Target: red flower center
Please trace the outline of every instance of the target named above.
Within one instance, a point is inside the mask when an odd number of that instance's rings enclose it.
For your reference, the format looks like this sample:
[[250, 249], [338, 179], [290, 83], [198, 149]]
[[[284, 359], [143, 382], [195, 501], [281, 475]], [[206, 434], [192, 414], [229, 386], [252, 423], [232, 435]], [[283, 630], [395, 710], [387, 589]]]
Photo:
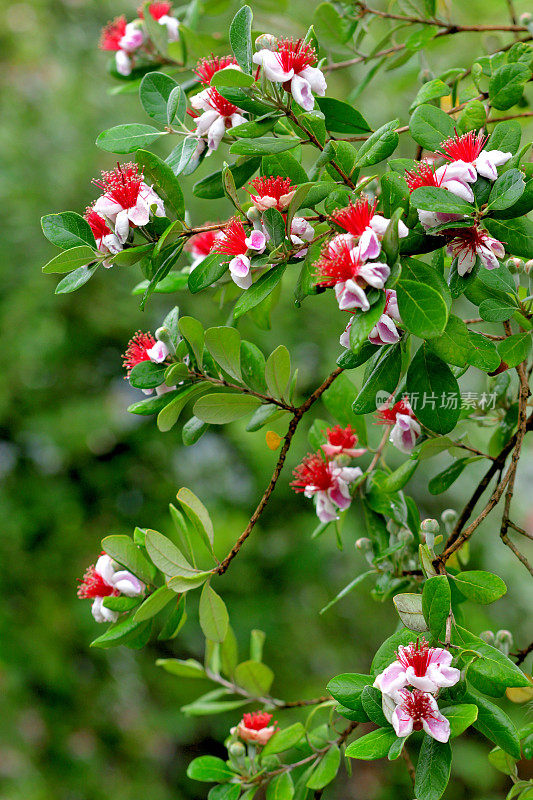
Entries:
[[440, 187], [444, 178], [444, 175], [439, 178], [435, 175], [435, 171], [432, 165], [427, 162], [420, 162], [416, 167], [405, 172], [405, 176], [410, 192], [412, 192], [418, 188], [428, 186]]
[[[245, 727], [252, 730], [259, 731], [269, 726], [273, 715], [266, 712], [243, 713], [243, 722]], [[274, 724], [278, 724], [275, 721]]]
[[128, 377], [133, 367], [142, 362], [150, 360], [147, 350], [152, 348], [156, 342], [153, 336], [149, 332], [145, 333], [139, 330], [129, 342], [126, 351], [123, 356], [123, 365], [127, 371]]
[[117, 51], [121, 49], [119, 43], [122, 38], [125, 34], [127, 21], [124, 15], [116, 18], [105, 26], [102, 32], [99, 45], [100, 49], [104, 50]]
[[349, 424], [346, 428], [341, 428], [341, 425], [337, 425], [331, 429], [327, 429], [327, 437], [328, 443], [334, 446], [340, 446], [344, 449], [353, 448], [357, 442], [357, 436]]
[[407, 399], [408, 398], [404, 398], [392, 406], [387, 405], [380, 408], [377, 413], [379, 423], [389, 425], [393, 425], [396, 423], [396, 419], [399, 414], [415, 417]]
[[426, 640], [423, 637], [420, 643], [417, 638], [416, 644], [411, 644], [401, 648], [397, 652], [397, 659], [406, 670], [409, 666], [413, 667], [416, 676], [422, 677], [426, 674], [434, 649], [430, 648]]
[[461, 160], [468, 163], [473, 163], [479, 155], [487, 141], [488, 137], [481, 132], [476, 135], [471, 131], [460, 136], [456, 132], [454, 137], [452, 137], [442, 143], [440, 148], [443, 152], [443, 156], [446, 160], [451, 161]]
[[475, 255], [482, 246], [486, 246], [486, 242], [490, 238], [486, 231], [474, 225], [472, 227], [449, 230], [445, 233], [450, 236], [454, 236], [451, 245], [454, 258], [461, 255], [465, 256], [467, 252]]
[[416, 688], [411, 691], [407, 690], [402, 690], [398, 693], [402, 696], [402, 701], [401, 705], [413, 721], [413, 729], [417, 731], [423, 729], [422, 721], [429, 719], [434, 718], [434, 713], [431, 703], [430, 696]]
[[86, 571], [83, 577], [79, 582], [77, 594], [80, 599], [84, 599], [111, 596], [118, 596], [119, 592], [112, 586], [105, 581], [99, 573], [95, 571], [95, 566], [91, 565]]
[[[169, 15], [172, 9], [172, 4], [169, 2], [162, 1], [160, 2], [152, 2], [149, 7], [150, 14], [155, 20], [159, 20], [161, 17]], [[140, 18], [144, 20], [144, 11], [142, 6], [140, 6], [137, 13]]]
[[361, 236], [370, 223], [374, 215], [377, 203], [377, 198], [372, 204], [368, 196], [362, 195], [355, 203], [350, 202], [348, 206], [344, 208], [336, 210], [331, 216], [332, 220], [349, 233], [355, 236]]
[[321, 286], [331, 287], [338, 283], [351, 279], [356, 279], [363, 262], [359, 260], [357, 255], [353, 249], [345, 241], [331, 243], [324, 249], [320, 258], [315, 265], [318, 277], [317, 284]]
[[220, 231], [215, 230], [211, 230], [194, 235], [187, 243], [185, 249], [190, 252], [191, 252], [196, 256], [206, 256], [210, 254], [216, 237]]
[[252, 186], [259, 197], [271, 197], [275, 199], [277, 206], [279, 206], [281, 197], [297, 189], [293, 186], [290, 178], [284, 178], [280, 176], [266, 176], [262, 177], [258, 177], [252, 180], [249, 185]]
[[316, 454], [308, 454], [303, 460], [301, 464], [297, 466], [293, 473], [295, 480], [290, 484], [296, 492], [304, 492], [307, 486], [312, 486], [321, 491], [325, 491], [336, 485], [328, 462]]
[[86, 210], [84, 217], [87, 221], [96, 240], [98, 240], [112, 233], [111, 229], [104, 218], [91, 207], [89, 206]]
[[214, 56], [212, 53], [211, 58], [203, 58], [198, 61], [195, 68], [192, 70], [202, 84], [206, 86], [210, 84], [212, 78], [215, 73], [231, 65], [236, 65], [237, 63], [236, 59], [232, 56]]
[[215, 239], [212, 247], [211, 252], [218, 253], [232, 257], [245, 254], [248, 249], [245, 240], [247, 236], [245, 229], [241, 222], [236, 219], [232, 219]]
[[102, 172], [102, 180], [92, 180], [94, 185], [101, 189], [105, 194], [114, 200], [124, 209], [129, 209], [136, 205], [143, 177], [139, 170], [138, 166], [131, 162], [122, 165], [118, 164], [115, 170]]
[[211, 108], [219, 113], [222, 117], [229, 117], [238, 112], [239, 109], [233, 104], [227, 100], [220, 94], [216, 88], [210, 87], [212, 88], [207, 89], [208, 98], [208, 102]]
[[295, 41], [291, 38], [280, 38], [277, 43], [278, 51], [278, 59], [284, 71], [287, 72], [293, 69], [295, 74], [299, 74], [304, 69], [309, 66], [314, 66], [317, 61], [315, 50], [311, 45], [304, 43], [302, 39]]

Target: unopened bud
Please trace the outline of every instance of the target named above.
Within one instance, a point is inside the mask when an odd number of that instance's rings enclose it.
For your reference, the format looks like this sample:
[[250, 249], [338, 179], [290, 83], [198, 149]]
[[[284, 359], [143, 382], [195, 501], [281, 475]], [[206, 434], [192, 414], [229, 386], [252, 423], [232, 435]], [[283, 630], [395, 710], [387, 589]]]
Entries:
[[522, 259], [516, 257], [512, 257], [507, 260], [506, 265], [509, 269], [520, 270], [523, 268], [523, 263]]
[[245, 748], [243, 744], [239, 741], [235, 741], [230, 744], [228, 748], [229, 755], [235, 758], [242, 758], [245, 754]]
[[448, 524], [454, 524], [457, 519], [457, 510], [448, 508], [444, 510], [441, 515], [441, 519], [443, 523]]
[[405, 527], [401, 527], [397, 534], [398, 539], [405, 544], [409, 543], [414, 539], [413, 534], [409, 528]]
[[260, 50], [264, 49], [274, 51], [277, 49], [277, 39], [274, 35], [270, 34], [263, 34], [256, 38], [255, 42], [255, 46], [256, 50]]
[[511, 631], [504, 629], [502, 629], [496, 632], [496, 644], [501, 651], [506, 655], [508, 655], [513, 645], [514, 640]]
[[435, 534], [439, 532], [440, 528], [439, 522], [436, 519], [429, 518], [422, 520], [420, 527], [421, 531], [425, 533], [430, 533]]
[[260, 222], [261, 216], [259, 210], [255, 206], [251, 206], [246, 213], [247, 218], [252, 224]]
[[157, 328], [155, 333], [156, 339], [166, 345], [169, 351], [174, 354], [176, 351], [172, 338], [171, 334], [168, 328], [164, 326]]
[[530, 274], [532, 272], [533, 268], [533, 259], [530, 259], [524, 263], [524, 267], [523, 268], [526, 274]]
[[480, 633], [480, 638], [487, 643], [493, 645], [495, 641], [495, 637], [493, 632], [489, 630], [484, 631]]
[[521, 25], [526, 26], [533, 20], [533, 15], [529, 12], [526, 12], [522, 13], [519, 19]]
[[367, 552], [372, 550], [372, 543], [370, 539], [365, 537], [362, 537], [356, 541], [356, 548], [363, 552]]

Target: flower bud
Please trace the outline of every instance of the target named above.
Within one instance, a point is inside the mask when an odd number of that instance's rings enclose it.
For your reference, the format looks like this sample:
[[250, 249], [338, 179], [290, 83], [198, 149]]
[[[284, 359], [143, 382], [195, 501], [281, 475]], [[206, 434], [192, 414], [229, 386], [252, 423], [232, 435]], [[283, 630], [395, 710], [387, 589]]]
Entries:
[[523, 263], [522, 259], [515, 257], [510, 257], [506, 262], [507, 267], [512, 270], [521, 270], [523, 267]]
[[480, 638], [484, 641], [489, 644], [494, 645], [495, 639], [494, 633], [490, 630], [486, 630], [480, 633]]
[[526, 26], [533, 20], [533, 15], [529, 12], [526, 12], [522, 13], [519, 19], [521, 25]]
[[255, 206], [251, 206], [246, 213], [247, 219], [254, 224], [260, 222], [261, 217], [260, 213]]
[[398, 539], [405, 544], [409, 543], [414, 539], [413, 534], [409, 528], [405, 527], [401, 527], [397, 534]]
[[167, 347], [170, 353], [175, 353], [175, 348], [169, 329], [163, 326], [156, 329], [155, 335], [157, 340], [164, 343]]
[[370, 539], [365, 537], [362, 537], [356, 541], [356, 548], [363, 552], [367, 552], [372, 550], [372, 543]]
[[260, 50], [264, 49], [274, 51], [277, 49], [277, 39], [274, 35], [270, 34], [263, 34], [256, 38], [255, 42], [255, 46], [256, 50]]
[[242, 742], [238, 741], [234, 741], [229, 745], [228, 750], [230, 756], [237, 759], [242, 758], [245, 754], [245, 747]]
[[441, 515], [441, 519], [443, 523], [448, 524], [454, 524], [457, 519], [457, 511], [454, 509], [445, 509]]
[[428, 518], [422, 521], [420, 527], [421, 531], [425, 533], [437, 534], [439, 532], [440, 528], [439, 522], [436, 519]]
[[512, 633], [508, 630], [502, 629], [496, 632], [496, 640], [495, 645], [506, 655], [508, 655], [512, 646], [514, 641]]
[[529, 275], [532, 272], [533, 268], [533, 259], [530, 259], [524, 263], [524, 269], [525, 273]]

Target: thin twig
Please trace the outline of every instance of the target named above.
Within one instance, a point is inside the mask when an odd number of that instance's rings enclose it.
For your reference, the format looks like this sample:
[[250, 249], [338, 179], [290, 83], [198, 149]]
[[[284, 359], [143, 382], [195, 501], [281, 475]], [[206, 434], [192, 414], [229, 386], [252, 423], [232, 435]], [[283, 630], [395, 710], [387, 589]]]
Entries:
[[516, 664], [519, 665], [524, 662], [527, 657], [533, 650], [533, 641], [528, 646], [517, 652], [511, 655], [516, 658]]

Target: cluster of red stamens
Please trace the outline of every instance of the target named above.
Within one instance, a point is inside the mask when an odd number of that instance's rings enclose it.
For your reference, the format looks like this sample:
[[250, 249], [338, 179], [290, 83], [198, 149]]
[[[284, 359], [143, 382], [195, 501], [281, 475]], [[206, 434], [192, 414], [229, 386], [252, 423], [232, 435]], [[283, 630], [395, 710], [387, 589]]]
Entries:
[[301, 464], [297, 466], [293, 472], [294, 480], [290, 485], [297, 492], [304, 492], [307, 486], [312, 486], [321, 491], [326, 491], [334, 485], [334, 481], [328, 460], [316, 453], [306, 455]]
[[480, 131], [477, 135], [472, 131], [459, 136], [456, 131], [455, 136], [450, 138], [442, 143], [440, 147], [443, 158], [449, 161], [463, 161], [467, 163], [473, 163], [479, 155], [483, 149], [488, 137]]
[[377, 413], [378, 423], [388, 425], [393, 425], [396, 423], [396, 419], [399, 414], [406, 415], [414, 417], [413, 412], [406, 398], [404, 398], [392, 406], [388, 405], [380, 408]]
[[438, 179], [435, 173], [434, 167], [424, 160], [411, 170], [406, 170], [405, 174], [405, 178], [411, 193], [417, 188], [429, 186], [440, 187], [443, 181], [444, 175], [439, 178]]
[[363, 266], [363, 262], [359, 259], [355, 250], [345, 241], [339, 241], [328, 245], [322, 252], [320, 257], [315, 265], [317, 274], [317, 285], [331, 287], [340, 282], [357, 278], [361, 266]]
[[[155, 20], [159, 20], [161, 17], [169, 15], [172, 9], [172, 4], [163, 0], [150, 3], [149, 10], [148, 8], [150, 14]], [[141, 5], [138, 10], [138, 15], [142, 20], [144, 17], [144, 11]]]
[[111, 234], [112, 232], [106, 221], [99, 213], [95, 211], [93, 207], [89, 206], [85, 211], [84, 218], [88, 223], [94, 236], [97, 241], [107, 235]]
[[232, 103], [224, 98], [216, 88], [211, 87], [207, 89], [208, 102], [211, 108], [219, 113], [223, 117], [229, 117], [238, 112], [239, 109]]
[[189, 252], [193, 252], [199, 255], [206, 256], [210, 254], [215, 240], [219, 232], [218, 230], [212, 230], [199, 233], [190, 238], [185, 246], [185, 250]]
[[211, 252], [226, 255], [232, 257], [245, 254], [248, 248], [246, 244], [247, 233], [242, 223], [238, 220], [234, 218], [230, 220], [226, 226], [214, 240]]
[[284, 71], [287, 72], [293, 69], [295, 74], [299, 74], [304, 69], [309, 66], [314, 66], [318, 60], [314, 49], [310, 44], [306, 43], [301, 39], [295, 41], [291, 38], [280, 38], [277, 42], [277, 46], [278, 58]]
[[209, 85], [214, 74], [219, 71], [228, 67], [228, 66], [237, 64], [236, 59], [232, 56], [214, 56], [212, 53], [211, 58], [203, 58], [198, 61], [195, 67], [192, 71], [197, 77], [200, 82], [206, 86]]
[[353, 449], [357, 443], [357, 436], [350, 425], [343, 429], [340, 425], [337, 425], [332, 428], [327, 430], [327, 439], [328, 443], [334, 446], [339, 446], [345, 449]]
[[355, 236], [361, 236], [368, 226], [374, 215], [377, 203], [377, 199], [372, 203], [366, 195], [362, 195], [354, 204], [351, 200], [348, 206], [333, 212], [330, 219], [349, 233]]
[[111, 21], [103, 28], [100, 40], [99, 46], [101, 50], [117, 51], [121, 49], [119, 43], [123, 36], [125, 35], [127, 22], [125, 16], [120, 16]]
[[87, 569], [82, 579], [78, 579], [79, 585], [77, 595], [80, 599], [84, 599], [119, 595], [118, 591], [104, 580], [100, 574], [95, 571], [95, 566], [91, 565]]
[[92, 183], [114, 200], [124, 209], [131, 208], [136, 205], [143, 177], [142, 172], [139, 172], [139, 168], [133, 161], [122, 165], [117, 163], [117, 169], [110, 171], [103, 171], [101, 180], [94, 179]]
[[416, 676], [425, 676], [432, 656], [433, 648], [430, 648], [428, 643], [423, 637], [420, 642], [417, 638], [417, 642], [400, 648], [397, 652], [397, 659], [406, 670], [409, 666], [413, 667]]
[[[273, 715], [266, 712], [252, 712], [243, 714], [243, 723], [246, 728], [252, 730], [259, 731], [269, 726]], [[277, 725], [276, 721], [272, 724]]]
[[453, 238], [451, 245], [454, 257], [460, 255], [465, 256], [465, 251], [468, 251], [474, 255], [477, 254], [478, 249], [483, 246], [490, 237], [486, 231], [474, 225], [466, 228], [461, 228], [445, 231], [448, 236]]
[[126, 351], [123, 356], [123, 365], [127, 371], [128, 377], [134, 367], [141, 362], [150, 360], [147, 351], [155, 345], [156, 341], [152, 335], [148, 332], [137, 331], [128, 344]]
[[432, 708], [430, 696], [426, 693], [415, 688], [411, 691], [407, 690], [400, 690], [399, 694], [402, 698], [401, 704], [413, 722], [413, 730], [418, 731], [423, 730], [423, 720], [435, 718], [434, 710]]

